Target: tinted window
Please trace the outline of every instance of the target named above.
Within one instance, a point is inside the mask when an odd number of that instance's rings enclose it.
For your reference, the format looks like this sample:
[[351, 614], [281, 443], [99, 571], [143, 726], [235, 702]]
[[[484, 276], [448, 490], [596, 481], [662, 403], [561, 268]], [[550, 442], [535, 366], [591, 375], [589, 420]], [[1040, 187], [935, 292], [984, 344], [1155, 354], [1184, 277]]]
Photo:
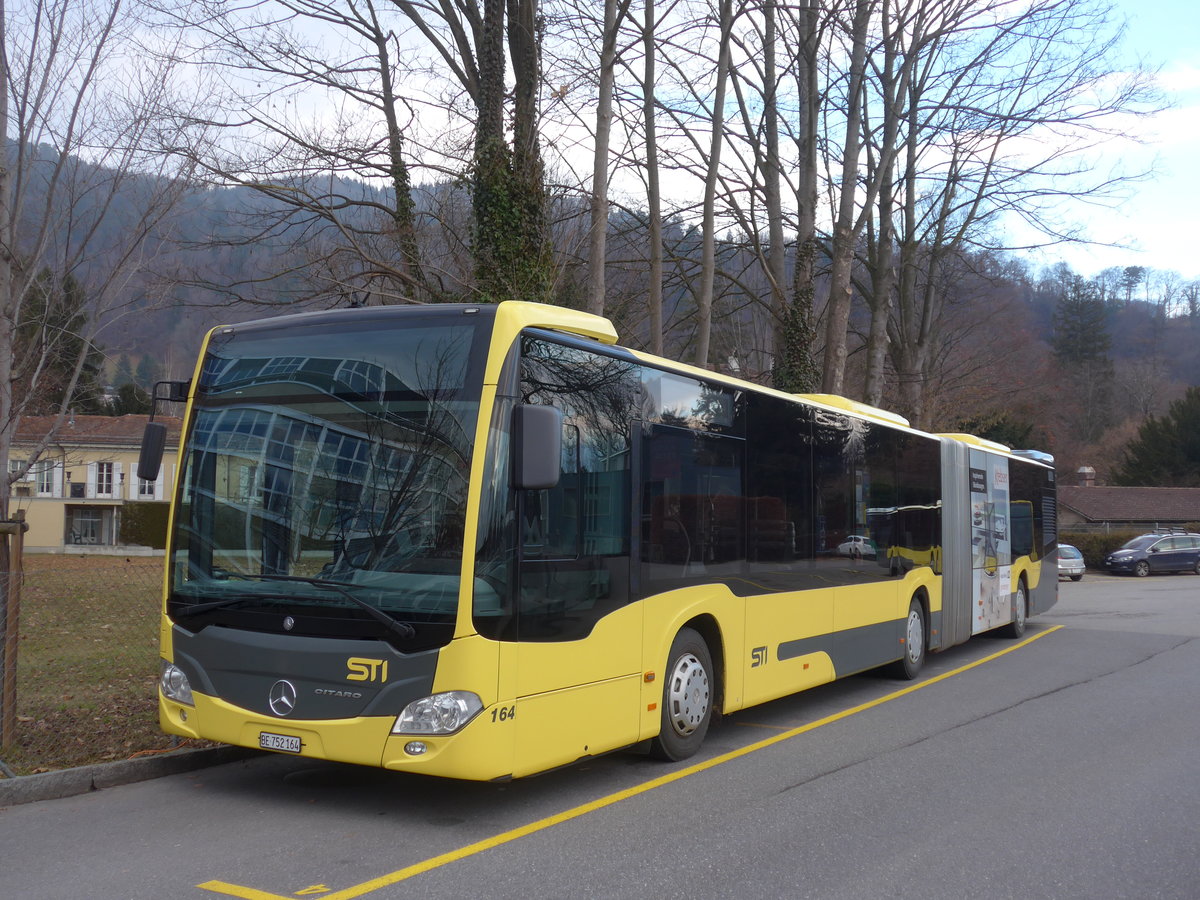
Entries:
[[1149, 536], [1140, 536], [1129, 541], [1123, 545], [1121, 549], [1137, 550], [1147, 548], [1157, 540], [1156, 536], [1151, 535]]
[[642, 573], [644, 594], [652, 594], [693, 583], [722, 582], [738, 588], [745, 558], [742, 476], [744, 440], [660, 425], [651, 426], [644, 440], [642, 495]]
[[747, 568], [754, 583], [774, 591], [789, 591], [814, 586], [812, 451], [813, 410], [775, 397], [754, 395], [750, 399], [747, 411], [747, 476], [746, 499], [747, 527]]

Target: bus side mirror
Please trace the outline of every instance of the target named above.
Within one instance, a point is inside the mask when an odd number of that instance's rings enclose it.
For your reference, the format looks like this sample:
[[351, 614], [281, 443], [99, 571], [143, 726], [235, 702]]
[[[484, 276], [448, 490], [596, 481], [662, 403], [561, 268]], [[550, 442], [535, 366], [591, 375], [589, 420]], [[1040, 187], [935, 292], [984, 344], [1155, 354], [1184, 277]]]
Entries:
[[539, 490], [553, 488], [558, 484], [561, 470], [562, 414], [560, 410], [549, 406], [522, 404], [514, 407], [512, 417], [513, 459], [513, 487], [518, 490]]
[[137, 475], [140, 480], [153, 481], [157, 479], [163, 456], [167, 434], [167, 428], [164, 424], [155, 422], [148, 422], [145, 427], [137, 465]]

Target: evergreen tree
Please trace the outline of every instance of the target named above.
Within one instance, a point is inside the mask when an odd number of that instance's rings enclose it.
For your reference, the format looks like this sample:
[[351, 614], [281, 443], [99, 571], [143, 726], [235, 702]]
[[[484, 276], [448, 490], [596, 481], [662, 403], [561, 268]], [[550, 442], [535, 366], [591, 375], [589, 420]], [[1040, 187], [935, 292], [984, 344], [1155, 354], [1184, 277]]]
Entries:
[[127, 384], [135, 383], [132, 364], [127, 354], [123, 354], [119, 357], [116, 372], [113, 382], [114, 387], [120, 387]]
[[159, 380], [159, 372], [160, 368], [157, 362], [149, 356], [144, 356], [138, 361], [134, 376], [134, 384], [147, 391], [151, 390], [155, 382]]
[[1108, 363], [1112, 344], [1107, 324], [1107, 312], [1096, 284], [1077, 275], [1070, 275], [1065, 282], [1054, 313], [1053, 352], [1060, 363], [1068, 366], [1083, 363]]
[[1117, 485], [1136, 486], [1200, 486], [1200, 387], [1190, 387], [1182, 398], [1173, 403], [1162, 418], [1151, 417], [1143, 424], [1138, 434], [1125, 448], [1122, 461], [1111, 478]]
[[[14, 394], [27, 400], [26, 413], [47, 414], [65, 404], [84, 412], [91, 412], [100, 401], [99, 376], [102, 357], [97, 347], [83, 338], [87, 322], [86, 299], [82, 287], [69, 275], [59, 280], [48, 270], [42, 270], [32, 284], [16, 330], [16, 352], [13, 360]], [[80, 371], [73, 387], [71, 383], [78, 366]]]
[[1096, 442], [1112, 417], [1111, 405], [1113, 370], [1110, 354], [1112, 343], [1107, 322], [1107, 311], [1096, 284], [1076, 274], [1065, 277], [1054, 315], [1053, 351], [1063, 373], [1064, 386], [1071, 401], [1070, 423], [1074, 431], [1087, 443]]
[[127, 383], [120, 386], [104, 411], [106, 415], [119, 416], [130, 414], [145, 414], [150, 412], [152, 406], [149, 392], [132, 383]]

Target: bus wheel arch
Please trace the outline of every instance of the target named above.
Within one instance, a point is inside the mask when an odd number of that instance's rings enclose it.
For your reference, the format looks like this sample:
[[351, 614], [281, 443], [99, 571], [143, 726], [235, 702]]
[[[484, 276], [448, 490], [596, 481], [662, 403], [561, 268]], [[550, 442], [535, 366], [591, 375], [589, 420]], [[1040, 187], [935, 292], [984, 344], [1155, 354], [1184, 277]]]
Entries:
[[650, 743], [650, 754], [656, 758], [669, 761], [683, 760], [695, 754], [702, 743], [721, 701], [723, 680], [719, 632], [715, 623], [710, 617], [697, 617], [681, 627], [676, 634], [667, 657], [660, 706], [660, 732]]

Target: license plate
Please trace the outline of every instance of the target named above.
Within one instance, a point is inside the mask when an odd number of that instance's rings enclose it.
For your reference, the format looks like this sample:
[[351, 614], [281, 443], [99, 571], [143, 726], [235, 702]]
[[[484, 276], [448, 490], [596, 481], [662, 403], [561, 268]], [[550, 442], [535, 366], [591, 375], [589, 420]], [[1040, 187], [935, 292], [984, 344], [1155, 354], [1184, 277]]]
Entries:
[[261, 748], [269, 750], [296, 753], [301, 752], [301, 738], [297, 736], [285, 735], [265, 732], [261, 732], [259, 736], [259, 744]]

